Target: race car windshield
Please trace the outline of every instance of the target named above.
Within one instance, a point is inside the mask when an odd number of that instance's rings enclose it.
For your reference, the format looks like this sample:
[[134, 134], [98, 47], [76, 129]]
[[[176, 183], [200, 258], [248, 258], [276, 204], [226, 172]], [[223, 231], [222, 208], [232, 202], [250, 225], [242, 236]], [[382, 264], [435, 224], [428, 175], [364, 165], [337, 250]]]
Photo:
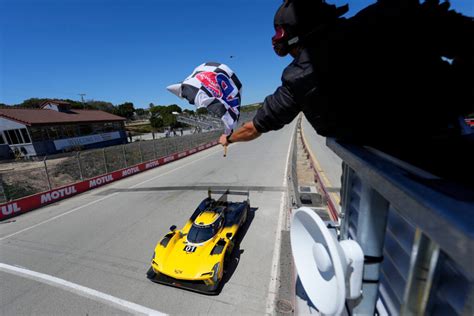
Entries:
[[214, 236], [216, 232], [216, 231], [213, 225], [209, 226], [197, 226], [194, 223], [189, 231], [187, 238], [189, 242], [196, 243], [201, 243], [208, 240]]

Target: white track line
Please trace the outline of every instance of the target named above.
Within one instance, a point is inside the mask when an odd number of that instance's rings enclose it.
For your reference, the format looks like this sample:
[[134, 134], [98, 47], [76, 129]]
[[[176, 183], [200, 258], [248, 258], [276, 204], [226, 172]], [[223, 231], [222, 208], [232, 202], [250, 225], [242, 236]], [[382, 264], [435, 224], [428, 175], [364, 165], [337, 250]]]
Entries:
[[50, 275], [44, 274], [18, 267], [0, 263], [0, 271], [16, 275], [60, 288], [87, 298], [107, 304], [111, 306], [134, 314], [153, 315], [166, 315], [166, 314], [116, 297], [100, 292], [96, 290], [79, 285]]
[[[102, 201], [119, 194], [120, 193], [116, 192], [94, 201], [88, 203], [58, 215], [36, 224], [6, 236], [0, 238], [0, 242], [4, 240], [39, 226], [52, 221], [56, 219], [77, 211], [84, 208]], [[216, 151], [198, 159], [193, 160], [181, 166], [144, 181], [134, 185], [129, 188], [134, 188], [148, 182], [156, 179], [163, 176], [180, 169], [188, 165], [208, 157], [221, 151]], [[116, 181], [117, 184], [120, 181]]]
[[[283, 227], [283, 220], [286, 215], [285, 211], [287, 206], [287, 193], [283, 192], [281, 196], [280, 203], [280, 207], [275, 240], [275, 247], [272, 259], [271, 273], [267, 299], [266, 302], [266, 314], [270, 315], [274, 314], [275, 310], [274, 309], [276, 296], [278, 293], [278, 280], [279, 264], [280, 256], [281, 238], [281, 234]], [[290, 146], [289, 146], [287, 155], [286, 164], [282, 186], [287, 188], [290, 155], [294, 137], [292, 133], [291, 135]]]

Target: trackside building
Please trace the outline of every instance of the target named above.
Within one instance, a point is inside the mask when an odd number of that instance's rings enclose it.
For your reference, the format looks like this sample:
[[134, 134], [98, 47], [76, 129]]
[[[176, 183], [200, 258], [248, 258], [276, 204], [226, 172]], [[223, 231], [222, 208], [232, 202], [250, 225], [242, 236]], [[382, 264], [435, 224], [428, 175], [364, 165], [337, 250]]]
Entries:
[[103, 111], [95, 110], [85, 110], [71, 109], [70, 104], [64, 101], [45, 101], [39, 109], [0, 108], [0, 159], [7, 159], [17, 156], [30, 157], [55, 154], [76, 149], [85, 149], [98, 148], [126, 143], [127, 141], [124, 125], [125, 118], [120, 117]]

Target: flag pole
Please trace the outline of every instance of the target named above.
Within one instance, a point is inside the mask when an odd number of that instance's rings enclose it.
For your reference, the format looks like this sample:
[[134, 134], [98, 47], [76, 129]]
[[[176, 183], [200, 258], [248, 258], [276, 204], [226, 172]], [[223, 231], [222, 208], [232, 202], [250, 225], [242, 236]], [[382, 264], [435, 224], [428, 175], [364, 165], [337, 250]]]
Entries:
[[224, 146], [224, 155], [222, 156], [226, 157], [227, 155], [227, 147], [229, 146], [225, 145]]

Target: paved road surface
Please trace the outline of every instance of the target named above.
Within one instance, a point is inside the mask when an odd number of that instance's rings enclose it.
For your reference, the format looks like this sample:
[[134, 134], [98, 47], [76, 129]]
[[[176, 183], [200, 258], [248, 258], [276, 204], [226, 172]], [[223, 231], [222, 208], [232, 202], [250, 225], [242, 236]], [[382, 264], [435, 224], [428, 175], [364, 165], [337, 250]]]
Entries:
[[[272, 279], [275, 269], [272, 263], [278, 258], [275, 254], [280, 209], [286, 190], [283, 186], [293, 123], [280, 131], [270, 133], [251, 143], [242, 143], [230, 145], [227, 159], [222, 157], [222, 147], [215, 147], [186, 158], [29, 213], [0, 224], [0, 315], [59, 314], [135, 314], [152, 310], [172, 314], [265, 314], [268, 310], [267, 302], [272, 300], [275, 283]], [[167, 231], [172, 224], [182, 226], [206, 193], [204, 188], [209, 185], [253, 186], [250, 197], [254, 215], [240, 245], [240, 260], [219, 296], [208, 296], [152, 283], [145, 276], [156, 243]]]

